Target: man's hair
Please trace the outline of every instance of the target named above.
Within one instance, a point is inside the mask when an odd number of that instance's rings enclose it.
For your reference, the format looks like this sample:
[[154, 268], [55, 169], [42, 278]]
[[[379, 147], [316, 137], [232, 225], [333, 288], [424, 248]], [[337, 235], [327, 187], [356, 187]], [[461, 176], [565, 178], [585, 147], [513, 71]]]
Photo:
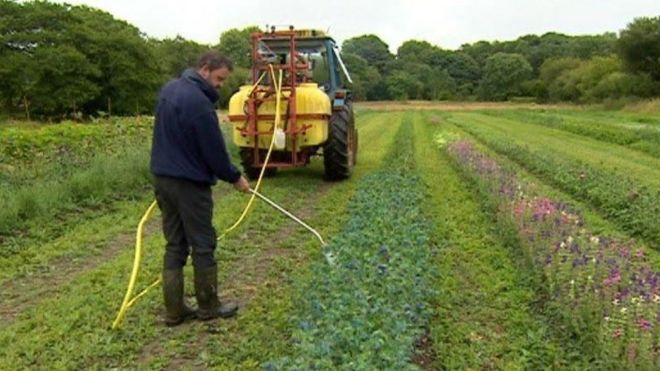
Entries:
[[207, 65], [210, 71], [225, 67], [230, 71], [233, 71], [233, 64], [231, 60], [217, 52], [210, 51], [201, 55], [198, 60], [196, 66], [197, 69], [200, 69]]

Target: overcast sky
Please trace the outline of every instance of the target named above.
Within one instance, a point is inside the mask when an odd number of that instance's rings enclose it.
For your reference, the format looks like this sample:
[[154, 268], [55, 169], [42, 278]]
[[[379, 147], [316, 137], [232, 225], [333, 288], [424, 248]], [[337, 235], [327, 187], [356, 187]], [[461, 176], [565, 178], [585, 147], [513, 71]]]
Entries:
[[411, 39], [420, 39], [448, 49], [457, 49], [461, 44], [484, 40], [510, 40], [526, 34], [541, 34], [551, 30], [573, 35], [602, 33], [610, 31], [618, 32], [637, 16], [660, 16], [660, 0], [501, 0], [497, 1], [475, 0], [456, 1], [444, 0], [361, 0], [265, 0], [261, 1], [247, 0], [222, 1], [218, 0], [85, 0], [81, 1], [69, 0], [73, 4], [85, 4], [102, 9], [136, 26], [149, 35], [160, 38], [180, 36], [202, 43], [216, 43], [222, 31], [232, 28], [240, 28], [250, 25], [264, 26], [268, 24], [283, 25], [293, 24], [297, 28], [327, 29], [339, 43], [348, 38], [369, 33], [376, 34], [388, 44], [393, 53], [402, 42]]

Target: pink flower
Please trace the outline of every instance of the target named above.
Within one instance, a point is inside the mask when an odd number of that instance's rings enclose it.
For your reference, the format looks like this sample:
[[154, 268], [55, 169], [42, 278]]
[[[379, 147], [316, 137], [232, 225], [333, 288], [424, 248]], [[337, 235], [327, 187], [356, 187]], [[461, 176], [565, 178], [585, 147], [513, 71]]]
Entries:
[[553, 214], [556, 210], [556, 206], [550, 199], [546, 198], [541, 198], [536, 201], [534, 205], [533, 214], [536, 219], [541, 218], [547, 215]]
[[647, 320], [642, 318], [643, 319], [639, 319], [637, 322], [638, 325], [641, 330], [647, 331], [651, 329], [651, 322]]
[[609, 286], [617, 283], [620, 282], [621, 278], [619, 271], [614, 271], [610, 276], [603, 281], [603, 284], [607, 286]]
[[619, 328], [618, 328], [613, 331], [612, 336], [614, 338], [619, 338], [622, 334], [622, 330]]
[[639, 258], [640, 258], [644, 257], [644, 253], [643, 250], [639, 249], [636, 252], [635, 256]]

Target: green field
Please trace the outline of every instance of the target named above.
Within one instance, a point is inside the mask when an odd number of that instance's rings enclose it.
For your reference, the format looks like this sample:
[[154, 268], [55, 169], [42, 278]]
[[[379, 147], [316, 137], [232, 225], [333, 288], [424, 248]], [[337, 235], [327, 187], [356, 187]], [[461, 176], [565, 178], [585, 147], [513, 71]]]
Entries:
[[[282, 171], [262, 183], [263, 192], [321, 232], [336, 260], [329, 265], [315, 237], [260, 202], [242, 224], [218, 244], [221, 297], [237, 299], [242, 307], [237, 318], [203, 323], [192, 321], [175, 328], [164, 327], [160, 287], [152, 290], [130, 309], [121, 329], [109, 329], [121, 302], [132, 266], [135, 226], [153, 198], [148, 169], [151, 117], [102, 120], [92, 124], [0, 124], [0, 320], [0, 369], [334, 369], [357, 370], [386, 369], [618, 369], [653, 370], [660, 366], [660, 115], [570, 108], [480, 107], [388, 106], [357, 107], [356, 120], [360, 137], [358, 164], [351, 179], [341, 182], [323, 182], [323, 162], [317, 158], [306, 168]], [[137, 288], [142, 289], [160, 274], [164, 245], [158, 212], [146, 226], [144, 259]], [[216, 229], [223, 232], [240, 214], [248, 197], [221, 183], [214, 188]], [[193, 296], [191, 264], [186, 267], [186, 295]], [[233, 159], [238, 163], [237, 149], [230, 144]]]

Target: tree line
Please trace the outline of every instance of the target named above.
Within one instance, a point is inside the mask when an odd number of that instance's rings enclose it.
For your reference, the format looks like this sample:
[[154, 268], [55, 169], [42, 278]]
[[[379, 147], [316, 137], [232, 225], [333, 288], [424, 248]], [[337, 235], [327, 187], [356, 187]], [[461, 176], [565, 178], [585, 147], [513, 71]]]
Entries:
[[[545, 102], [567, 101], [585, 103], [628, 97], [650, 97], [660, 95], [660, 17], [635, 18], [622, 32], [585, 36], [570, 36], [557, 33], [524, 36], [512, 41], [482, 41], [463, 45], [456, 50], [448, 50], [424, 41], [410, 40], [403, 43], [393, 55], [387, 44], [376, 35], [364, 35], [345, 40], [342, 45], [342, 55], [354, 81], [352, 88], [355, 100], [502, 100], [523, 99]], [[3, 113], [51, 119], [105, 115], [126, 115], [152, 112], [159, 87], [194, 62], [198, 55], [210, 49], [217, 49], [235, 61], [235, 73], [221, 91], [221, 105], [225, 105], [233, 91], [247, 79], [250, 62], [249, 34], [259, 29], [254, 26], [222, 32], [216, 45], [205, 45], [181, 37], [158, 39], [150, 37], [134, 26], [99, 9], [40, 1], [18, 3], [13, 1], [0, 0], [0, 108]]]

